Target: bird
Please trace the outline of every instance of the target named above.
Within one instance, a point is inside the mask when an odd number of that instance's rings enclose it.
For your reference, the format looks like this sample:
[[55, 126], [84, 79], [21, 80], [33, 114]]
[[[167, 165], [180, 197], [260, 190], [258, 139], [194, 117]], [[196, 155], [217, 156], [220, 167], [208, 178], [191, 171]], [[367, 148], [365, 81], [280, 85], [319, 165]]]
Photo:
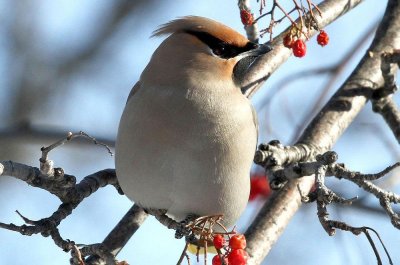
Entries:
[[248, 98], [245, 97], [240, 86], [241, 79], [255, 59], [269, 51], [268, 46], [255, 44], [233, 29], [212, 19], [196, 16], [188, 16], [175, 19], [163, 25], [153, 32], [153, 37], [166, 37], [152, 55], [139, 80], [131, 90], [120, 120], [115, 147], [115, 169], [120, 186], [127, 197], [144, 209], [164, 209], [167, 216], [179, 222], [191, 215], [199, 216], [222, 215], [224, 225], [229, 228], [234, 225], [244, 210], [248, 202], [250, 187], [250, 172], [257, 144], [258, 130], [256, 114]]

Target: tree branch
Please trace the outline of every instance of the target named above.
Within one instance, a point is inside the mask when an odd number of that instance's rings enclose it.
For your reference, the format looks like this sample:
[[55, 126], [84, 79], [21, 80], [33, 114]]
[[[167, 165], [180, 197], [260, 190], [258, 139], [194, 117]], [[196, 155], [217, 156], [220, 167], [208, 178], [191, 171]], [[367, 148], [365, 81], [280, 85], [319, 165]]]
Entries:
[[[283, 38], [287, 33], [289, 29], [282, 33], [273, 40], [271, 44], [274, 48], [271, 52], [259, 57], [252, 65], [243, 80], [241, 85], [246, 91], [246, 95], [249, 97], [253, 96], [256, 92], [270, 76], [278, 68], [288, 59], [292, 52], [282, 45], [283, 41]], [[331, 23], [338, 18], [346, 13], [350, 10], [358, 5], [363, 0], [356, 0], [352, 1], [346, 0], [326, 0], [319, 5], [322, 14], [321, 17], [316, 17], [319, 27], [322, 28]], [[316, 32], [310, 29], [310, 36], [314, 35]]]
[[[78, 184], [76, 184], [76, 178], [70, 175], [66, 175], [61, 168], [53, 168], [53, 162], [48, 159], [48, 153], [52, 150], [68, 142], [77, 137], [82, 136], [91, 140], [97, 145], [104, 145], [83, 132], [74, 133], [70, 133], [62, 139], [47, 147], [42, 147], [42, 156], [40, 159], [40, 169], [33, 167], [10, 161], [0, 161], [0, 176], [11, 176], [24, 181], [29, 185], [43, 189], [58, 197], [62, 202], [58, 209], [49, 217], [36, 221], [31, 220], [25, 217], [17, 211], [19, 215], [25, 223], [24, 225], [19, 225], [0, 223], [0, 227], [6, 229], [18, 232], [28, 236], [39, 233], [46, 237], [50, 235], [55, 244], [65, 251], [71, 251], [72, 259], [73, 264], [82, 264], [81, 256], [93, 255], [94, 254], [98, 255], [109, 264], [116, 264], [115, 257], [107, 248], [105, 244], [97, 244], [86, 246], [78, 250], [74, 242], [67, 239], [63, 239], [59, 232], [58, 225], [87, 197], [96, 192], [99, 188], [108, 185], [114, 185], [120, 194], [122, 193], [116, 177], [115, 170], [111, 169], [106, 169], [90, 175], [86, 177]], [[113, 244], [113, 240], [110, 238], [108, 243]], [[111, 150], [106, 146], [109, 152]]]
[[394, 101], [392, 96], [394, 92], [398, 90], [396, 83], [396, 76], [395, 74], [399, 68], [400, 64], [400, 50], [395, 50], [391, 52], [386, 52], [381, 55], [382, 61], [381, 68], [384, 80], [384, 84], [383, 87], [374, 93], [372, 102], [373, 110], [381, 115], [391, 129], [396, 139], [400, 144], [400, 112], [397, 105]]
[[[367, 54], [362, 59], [357, 68], [306, 129], [298, 143], [288, 151], [301, 149], [301, 160], [305, 161], [313, 159], [318, 154], [330, 150], [333, 145], [366, 103], [373, 91], [383, 85], [383, 78], [380, 70], [381, 62], [380, 56], [371, 56], [371, 54], [378, 54], [383, 51], [395, 49], [400, 47], [400, 3], [396, 0], [389, 0], [385, 14]], [[303, 190], [309, 190], [314, 181], [311, 177], [305, 177], [298, 181], [291, 181], [281, 190], [273, 195], [271, 199], [267, 201], [254, 221], [247, 230], [246, 235], [248, 242], [248, 251], [250, 255], [249, 264], [257, 264], [261, 263], [300, 205], [301, 197], [297, 190], [297, 186], [301, 185]], [[251, 85], [253, 92], [257, 90], [260, 84], [264, 80], [289, 56], [289, 51], [280, 45], [254, 65], [254, 69], [249, 72], [247, 82], [243, 85]], [[343, 13], [358, 4], [361, 1], [326, 1], [319, 6], [323, 14], [320, 22], [321, 28], [328, 23], [336, 16]], [[282, 158], [285, 163], [280, 166], [284, 166], [290, 159]], [[274, 41], [281, 43], [282, 36]]]
[[[119, 253], [129, 240], [136, 231], [148, 216], [140, 206], [133, 205], [130, 209], [115, 227], [107, 236], [102, 243], [115, 257]], [[95, 255], [87, 258], [85, 262], [86, 265], [104, 265], [106, 264], [104, 259], [97, 255]]]
[[[270, 161], [271, 169], [291, 163], [292, 161], [307, 160], [314, 158], [316, 154], [330, 149], [335, 142], [365, 104], [372, 91], [383, 84], [383, 80], [380, 74], [380, 56], [372, 56], [366, 55], [359, 66], [339, 91], [325, 107], [323, 112], [318, 115], [307, 129], [296, 146], [284, 149], [277, 144], [275, 150], [284, 150], [280, 156], [270, 159], [269, 149], [257, 154]], [[248, 250], [251, 256], [248, 264], [257, 264], [261, 262], [300, 205], [301, 197], [297, 189], [298, 182], [302, 185], [304, 190], [308, 190], [314, 182], [312, 177], [306, 177], [298, 181], [291, 181], [268, 201], [247, 231]], [[39, 169], [6, 161], [0, 163], [0, 175], [10, 175], [18, 178], [33, 186], [45, 189], [59, 197], [63, 204], [70, 203], [71, 211], [85, 198], [104, 185], [114, 184], [115, 172], [111, 170], [101, 171], [85, 178], [82, 182], [76, 185], [68, 176], [56, 170], [54, 176], [57, 180], [55, 186], [50, 187], [48, 178], [41, 173]], [[263, 83], [290, 55], [290, 50], [282, 46], [282, 39], [283, 33], [274, 40], [273, 44], [276, 48], [256, 62], [249, 71], [243, 83], [243, 87], [250, 87], [248, 96], [252, 95], [260, 88]], [[117, 254], [147, 215], [137, 206], [133, 206], [127, 214], [103, 242], [98, 250], [105, 246], [113, 254]], [[385, 18], [382, 22], [371, 48], [372, 53], [385, 50], [389, 47], [399, 47], [399, 3], [395, 0], [389, 0], [387, 12]], [[361, 0], [327, 0], [320, 5], [322, 16], [318, 22], [319, 26], [323, 27], [336, 19], [361, 2]], [[57, 234], [58, 230], [50, 228], [43, 232], [48, 232], [59, 246], [73, 250], [74, 244], [70, 245]], [[89, 261], [97, 259], [100, 254], [95, 251], [90, 251], [90, 246], [82, 249], [84, 255], [95, 254]], [[37, 221], [31, 221], [27, 218], [23, 218], [26, 223], [34, 223], [33, 227], [37, 226]], [[58, 214], [60, 222], [68, 214]], [[62, 187], [70, 192], [61, 191]], [[108, 260], [109, 255], [102, 256]], [[122, 238], [119, 233], [123, 233]]]

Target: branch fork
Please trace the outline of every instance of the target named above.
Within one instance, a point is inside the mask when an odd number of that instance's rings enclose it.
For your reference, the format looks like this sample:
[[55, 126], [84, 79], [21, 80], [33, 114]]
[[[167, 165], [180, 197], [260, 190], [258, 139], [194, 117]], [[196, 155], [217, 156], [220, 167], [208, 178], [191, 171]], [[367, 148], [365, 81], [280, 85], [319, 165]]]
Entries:
[[81, 202], [99, 189], [107, 185], [113, 185], [121, 195], [122, 193], [116, 177], [115, 170], [111, 169], [106, 169], [90, 175], [84, 178], [80, 183], [76, 184], [76, 177], [65, 174], [63, 168], [53, 168], [54, 162], [48, 159], [49, 152], [77, 137], [84, 137], [92, 140], [95, 144], [105, 146], [110, 154], [112, 154], [110, 149], [106, 145], [99, 143], [92, 137], [83, 132], [77, 133], [68, 133], [66, 137], [47, 147], [41, 148], [42, 154], [40, 161], [40, 169], [10, 161], [0, 161], [0, 175], [7, 175], [12, 176], [24, 181], [29, 185], [46, 190], [59, 198], [62, 202], [58, 209], [49, 217], [34, 221], [24, 216], [16, 210], [17, 214], [21, 217], [25, 224], [21, 225], [0, 223], [0, 227], [6, 229], [18, 232], [23, 235], [30, 236], [34, 234], [40, 234], [45, 237], [51, 237], [57, 246], [66, 251], [71, 251], [73, 264], [83, 264], [81, 256], [98, 255], [108, 262], [106, 264], [116, 264], [115, 258], [107, 248], [102, 244], [97, 244], [91, 245], [78, 249], [74, 242], [67, 239], [63, 239], [59, 233], [58, 226]]

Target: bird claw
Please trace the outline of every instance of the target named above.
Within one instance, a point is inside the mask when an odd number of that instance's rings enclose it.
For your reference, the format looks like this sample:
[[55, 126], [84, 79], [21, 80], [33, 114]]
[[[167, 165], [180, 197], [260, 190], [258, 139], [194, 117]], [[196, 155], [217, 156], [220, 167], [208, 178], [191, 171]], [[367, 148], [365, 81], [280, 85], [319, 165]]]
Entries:
[[[185, 219], [180, 222], [180, 226], [176, 229], [175, 236], [176, 239], [180, 239], [184, 236], [189, 243], [188, 239], [189, 240], [195, 240], [195, 238], [193, 234], [192, 233], [192, 229], [188, 226], [191, 222], [195, 221], [198, 217], [197, 215], [193, 214], [188, 214]], [[194, 238], [194, 239], [190, 237], [193, 236]]]
[[180, 239], [185, 236], [186, 237], [188, 237], [189, 236], [191, 232], [190, 228], [189, 228], [185, 225], [181, 225], [183, 226], [178, 227], [175, 232], [175, 237], [176, 239]]

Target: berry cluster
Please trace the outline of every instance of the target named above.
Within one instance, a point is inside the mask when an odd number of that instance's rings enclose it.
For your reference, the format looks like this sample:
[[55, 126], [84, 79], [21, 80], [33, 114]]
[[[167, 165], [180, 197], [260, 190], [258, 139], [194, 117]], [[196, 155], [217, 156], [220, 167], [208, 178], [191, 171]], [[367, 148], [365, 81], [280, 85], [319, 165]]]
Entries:
[[[298, 38], [297, 34], [293, 34], [293, 30], [291, 30], [283, 39], [283, 43], [286, 48], [292, 49], [294, 56], [298, 57], [302, 57], [306, 55], [306, 45], [304, 41], [302, 39]], [[323, 30], [321, 30], [317, 37], [317, 43], [323, 47], [329, 43], [329, 37], [327, 33]]]
[[[259, 32], [255, 33], [258, 29], [254, 28], [248, 32], [256, 39], [258, 38], [258, 33], [261, 38], [265, 34], [269, 34], [271, 42], [273, 39], [273, 31], [275, 27], [283, 21], [286, 20], [290, 21], [293, 26], [306, 35], [308, 35], [312, 29], [318, 29], [318, 21], [316, 17], [317, 14], [322, 17], [322, 13], [318, 6], [312, 2], [314, 0], [307, 0], [307, 5], [304, 5], [300, 0], [300, 5], [297, 0], [290, 0], [286, 1], [278, 0], [271, 1], [261, 0], [262, 1], [257, 0], [260, 4], [259, 13], [257, 17], [251, 12], [249, 2], [251, 1], [243, 0], [237, 0], [240, 12], [241, 22], [247, 27], [261, 21], [262, 18], [269, 17], [269, 24], [261, 26], [262, 28]], [[298, 22], [295, 22], [295, 15], [299, 15]], [[285, 2], [284, 4], [280, 2]]]
[[[246, 240], [243, 234], [235, 234], [231, 236], [228, 234], [215, 234], [213, 240], [214, 245], [217, 250], [219, 254], [214, 256], [212, 260], [212, 265], [221, 265], [223, 260], [225, 265], [243, 265], [247, 264], [248, 254], [244, 249], [246, 248]], [[228, 243], [225, 238], [225, 237], [229, 238]], [[225, 254], [222, 254], [221, 250], [224, 250]]]
[[251, 176], [250, 183], [250, 192], [249, 201], [254, 201], [257, 197], [261, 197], [265, 198], [269, 196], [271, 192], [271, 190], [266, 176], [264, 175], [258, 175], [256, 174]]

